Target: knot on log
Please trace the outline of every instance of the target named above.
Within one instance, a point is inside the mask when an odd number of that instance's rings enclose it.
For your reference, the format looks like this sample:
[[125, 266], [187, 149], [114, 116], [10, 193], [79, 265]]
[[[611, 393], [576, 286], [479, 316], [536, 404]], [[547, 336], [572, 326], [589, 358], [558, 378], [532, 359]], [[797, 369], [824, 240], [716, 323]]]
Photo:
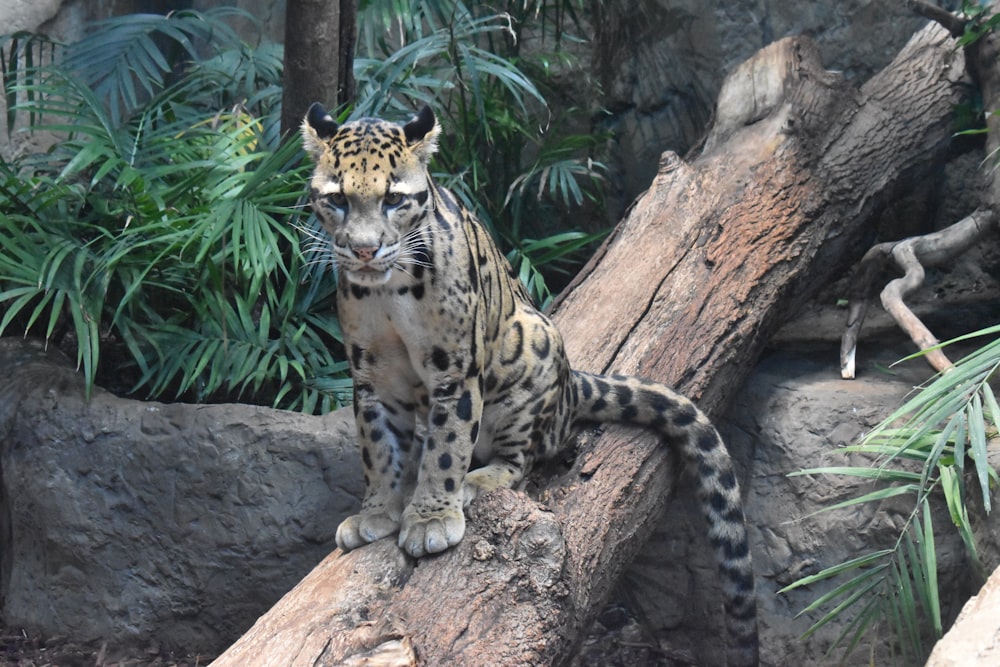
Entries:
[[[415, 667], [418, 663], [416, 654], [411, 639], [397, 631], [394, 619], [389, 618], [376, 623], [367, 623], [359, 625], [356, 631], [360, 642], [370, 645], [369, 649], [360, 651], [344, 658], [338, 663], [343, 667]], [[326, 660], [337, 657], [325, 655], [325, 651], [316, 658], [316, 664], [335, 664]]]
[[[469, 506], [469, 515], [475, 524], [472, 530], [475, 534], [486, 533], [473, 542], [472, 557], [476, 560], [506, 560], [515, 566], [527, 580], [529, 586], [534, 593], [560, 596], [568, 594], [562, 579], [566, 556], [566, 545], [558, 520], [548, 508], [525, 498], [523, 494], [507, 489], [501, 489], [485, 495]], [[558, 586], [560, 590], [549, 590]]]

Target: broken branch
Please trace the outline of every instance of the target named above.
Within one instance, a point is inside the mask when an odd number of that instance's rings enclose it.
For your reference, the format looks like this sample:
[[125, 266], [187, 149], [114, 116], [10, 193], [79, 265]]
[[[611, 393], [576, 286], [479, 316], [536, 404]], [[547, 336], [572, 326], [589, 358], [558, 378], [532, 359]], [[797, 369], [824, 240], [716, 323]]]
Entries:
[[856, 297], [851, 297], [847, 324], [841, 346], [841, 371], [843, 379], [855, 378], [855, 360], [857, 341], [868, 308], [875, 275], [890, 260], [904, 271], [904, 275], [889, 282], [879, 295], [883, 306], [926, 356], [928, 362], [937, 372], [945, 372], [953, 366], [945, 354], [935, 347], [939, 341], [905, 303], [904, 299], [923, 284], [926, 266], [939, 266], [964, 252], [996, 229], [996, 215], [992, 209], [978, 209], [964, 219], [940, 231], [899, 241], [882, 243], [872, 247], [858, 265]]

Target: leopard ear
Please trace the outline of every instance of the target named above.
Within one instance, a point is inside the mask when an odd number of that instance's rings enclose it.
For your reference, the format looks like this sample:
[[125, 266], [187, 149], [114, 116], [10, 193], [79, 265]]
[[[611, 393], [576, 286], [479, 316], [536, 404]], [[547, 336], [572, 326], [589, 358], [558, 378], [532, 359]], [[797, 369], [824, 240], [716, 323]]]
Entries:
[[414, 118], [402, 128], [408, 144], [420, 160], [426, 164], [437, 149], [438, 139], [441, 129], [435, 118], [434, 114], [429, 106], [424, 106]]
[[319, 156], [329, 148], [326, 141], [334, 136], [339, 128], [338, 122], [318, 103], [313, 103], [309, 108], [301, 126], [304, 147], [314, 160], [318, 160]]

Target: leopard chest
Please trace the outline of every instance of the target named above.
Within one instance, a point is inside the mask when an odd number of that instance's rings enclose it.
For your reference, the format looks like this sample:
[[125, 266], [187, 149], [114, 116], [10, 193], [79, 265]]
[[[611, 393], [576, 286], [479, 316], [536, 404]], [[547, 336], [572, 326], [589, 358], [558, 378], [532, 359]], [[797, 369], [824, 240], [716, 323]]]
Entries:
[[397, 377], [431, 390], [442, 382], [442, 376], [463, 373], [469, 362], [469, 341], [476, 337], [472, 330], [475, 320], [467, 315], [468, 303], [459, 304], [440, 293], [429, 283], [409, 280], [392, 280], [386, 285], [373, 288], [348, 285], [338, 293], [338, 307], [346, 345], [355, 379], [363, 378], [376, 384], [384, 384]]

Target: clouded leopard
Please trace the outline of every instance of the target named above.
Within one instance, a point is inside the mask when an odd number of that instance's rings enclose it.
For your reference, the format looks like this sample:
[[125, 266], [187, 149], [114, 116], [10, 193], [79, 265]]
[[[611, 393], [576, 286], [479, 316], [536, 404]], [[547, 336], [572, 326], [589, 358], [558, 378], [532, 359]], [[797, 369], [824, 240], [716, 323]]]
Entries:
[[[338, 271], [338, 310], [353, 377], [355, 414], [367, 489], [360, 512], [341, 522], [336, 543], [346, 551], [397, 533], [399, 546], [415, 558], [444, 550], [462, 540], [465, 529], [463, 507], [479, 493], [519, 483], [535, 459], [553, 456], [569, 441], [577, 425], [598, 422], [623, 422], [652, 429], [681, 451], [697, 473], [701, 502], [722, 577], [731, 642], [729, 665], [757, 665], [757, 624], [753, 573], [739, 487], [728, 452], [711, 423], [690, 401], [663, 384], [635, 377], [596, 375], [570, 369], [558, 330], [535, 306], [489, 234], [453, 194], [430, 179], [428, 167], [441, 129], [427, 106], [405, 126], [373, 118], [340, 124], [314, 103], [302, 124], [303, 144], [315, 163], [310, 195], [312, 208], [331, 239], [331, 252]], [[484, 465], [469, 471], [474, 459]]]

